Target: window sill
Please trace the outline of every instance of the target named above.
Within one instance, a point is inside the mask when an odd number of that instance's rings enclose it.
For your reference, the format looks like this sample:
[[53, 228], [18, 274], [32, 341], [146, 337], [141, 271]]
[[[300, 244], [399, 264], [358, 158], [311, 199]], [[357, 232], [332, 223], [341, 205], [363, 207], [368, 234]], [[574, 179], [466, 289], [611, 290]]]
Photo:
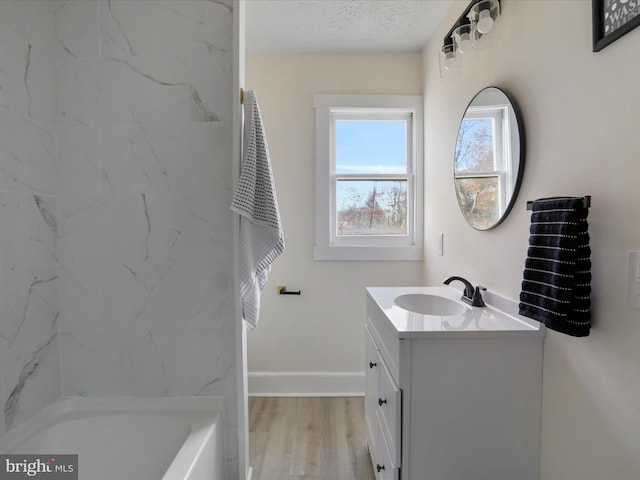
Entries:
[[418, 246], [404, 247], [338, 247], [314, 246], [313, 259], [316, 261], [421, 261], [423, 258], [423, 248]]

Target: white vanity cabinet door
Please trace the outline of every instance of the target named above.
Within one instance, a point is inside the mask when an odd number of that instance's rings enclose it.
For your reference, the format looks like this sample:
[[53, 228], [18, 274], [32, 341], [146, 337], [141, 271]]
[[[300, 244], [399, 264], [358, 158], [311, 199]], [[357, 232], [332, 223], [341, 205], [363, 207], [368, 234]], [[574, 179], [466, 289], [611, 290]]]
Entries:
[[[378, 437], [377, 441], [378, 451], [378, 455], [373, 464], [376, 480], [399, 480], [400, 476], [400, 471], [393, 460], [391, 452], [386, 440], [386, 435], [383, 433], [382, 428], [378, 428]], [[382, 421], [380, 414], [379, 416], [380, 423]]]
[[366, 330], [366, 354], [365, 377], [365, 418], [368, 446], [372, 458], [377, 457], [377, 431], [378, 429], [376, 412], [378, 407], [377, 403], [378, 395], [378, 373], [380, 368], [378, 352], [375, 344], [367, 327]]
[[386, 436], [386, 441], [394, 464], [399, 464], [401, 457], [401, 409], [402, 404], [401, 395], [401, 391], [396, 385], [384, 360], [380, 357], [380, 364], [378, 382], [378, 397], [377, 402], [379, 410], [381, 423], [383, 431]]

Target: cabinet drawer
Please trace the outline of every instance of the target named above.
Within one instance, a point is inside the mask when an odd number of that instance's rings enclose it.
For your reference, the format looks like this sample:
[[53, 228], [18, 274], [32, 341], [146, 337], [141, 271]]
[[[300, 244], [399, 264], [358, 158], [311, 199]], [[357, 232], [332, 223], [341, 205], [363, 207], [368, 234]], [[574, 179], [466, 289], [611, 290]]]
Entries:
[[381, 421], [382, 430], [386, 437], [386, 439], [393, 462], [398, 465], [401, 459], [401, 417], [402, 399], [401, 391], [396, 385], [384, 361], [380, 358], [379, 366], [378, 389], [377, 403]]
[[374, 341], [389, 369], [393, 378], [399, 383], [400, 340], [397, 338], [396, 333], [388, 320], [372, 300], [368, 297], [367, 304], [367, 325]]
[[373, 466], [376, 477], [376, 480], [399, 480], [399, 470], [393, 460], [391, 452], [388, 446], [381, 429], [378, 428], [379, 435], [377, 441], [378, 448], [377, 449], [377, 455], [373, 462]]

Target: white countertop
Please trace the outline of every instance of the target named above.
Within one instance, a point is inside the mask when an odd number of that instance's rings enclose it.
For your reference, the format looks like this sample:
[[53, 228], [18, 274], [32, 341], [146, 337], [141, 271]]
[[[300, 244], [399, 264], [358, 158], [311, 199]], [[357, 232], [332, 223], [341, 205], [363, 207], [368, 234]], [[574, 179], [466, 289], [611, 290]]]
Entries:
[[[535, 320], [519, 315], [517, 302], [507, 299], [489, 291], [483, 292], [483, 297], [487, 307], [473, 307], [461, 301], [461, 292], [449, 286], [439, 286], [437, 287], [367, 287], [367, 294], [380, 309], [397, 333], [398, 338], [405, 338], [453, 334], [466, 336], [470, 335], [497, 334], [518, 335], [522, 334], [545, 335], [545, 327]], [[394, 298], [406, 294], [428, 294], [441, 296], [457, 301], [466, 308], [463, 314], [440, 316], [415, 313], [401, 308], [394, 304]]]

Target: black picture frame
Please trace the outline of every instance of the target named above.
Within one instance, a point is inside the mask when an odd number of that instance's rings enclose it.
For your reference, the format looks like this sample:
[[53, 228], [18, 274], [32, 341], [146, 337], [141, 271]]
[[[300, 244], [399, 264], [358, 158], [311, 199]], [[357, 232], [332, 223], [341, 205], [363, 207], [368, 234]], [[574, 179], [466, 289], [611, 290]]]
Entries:
[[[593, 52], [598, 52], [632, 30], [640, 25], [640, 0], [629, 0], [623, 4], [618, 0], [592, 0], [593, 42]], [[610, 29], [609, 33], [606, 29]]]

